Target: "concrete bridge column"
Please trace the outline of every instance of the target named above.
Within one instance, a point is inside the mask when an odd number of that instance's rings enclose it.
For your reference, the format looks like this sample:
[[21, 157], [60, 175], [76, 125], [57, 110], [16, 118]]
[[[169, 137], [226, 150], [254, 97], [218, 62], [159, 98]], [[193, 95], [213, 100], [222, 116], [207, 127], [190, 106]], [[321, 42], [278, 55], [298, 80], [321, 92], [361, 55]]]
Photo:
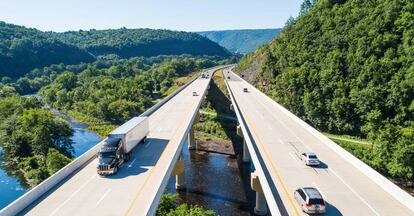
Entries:
[[251, 161], [250, 153], [249, 153], [247, 145], [242, 132], [241, 127], [239, 124], [237, 127], [237, 134], [242, 137], [243, 137], [243, 154], [242, 161], [245, 163], [250, 163]]
[[186, 186], [185, 183], [184, 166], [184, 159], [182, 151], [181, 154], [175, 165], [174, 170], [173, 169], [172, 175], [175, 175], [176, 177], [176, 181], [175, 188], [178, 190], [184, 190]]
[[265, 197], [260, 183], [259, 178], [256, 172], [252, 173], [251, 174], [251, 187], [255, 192], [256, 190], [256, 201], [254, 210], [254, 214], [259, 215], [266, 215], [268, 210], [267, 211], [267, 206]]
[[245, 139], [243, 139], [243, 162], [246, 163], [250, 163], [251, 161], [250, 153], [249, 152]]
[[188, 149], [193, 150], [191, 149], [196, 149], [197, 151], [198, 147], [198, 146], [195, 140], [194, 130], [194, 126], [197, 122], [198, 124], [199, 118], [199, 113], [197, 113], [192, 126], [189, 132], [188, 133]]

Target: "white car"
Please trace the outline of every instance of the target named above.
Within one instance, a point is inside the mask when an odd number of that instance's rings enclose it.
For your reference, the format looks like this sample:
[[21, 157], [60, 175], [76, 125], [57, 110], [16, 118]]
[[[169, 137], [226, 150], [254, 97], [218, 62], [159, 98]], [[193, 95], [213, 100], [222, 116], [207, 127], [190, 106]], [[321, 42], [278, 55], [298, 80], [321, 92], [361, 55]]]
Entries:
[[320, 161], [316, 155], [315, 153], [311, 152], [306, 152], [301, 154], [301, 158], [305, 163], [306, 165], [311, 166], [318, 166], [320, 165]]
[[301, 207], [302, 211], [309, 214], [324, 214], [326, 211], [326, 204], [321, 194], [318, 190], [318, 189], [310, 187], [303, 187], [303, 188], [296, 189], [294, 193], [294, 197], [297, 202]]

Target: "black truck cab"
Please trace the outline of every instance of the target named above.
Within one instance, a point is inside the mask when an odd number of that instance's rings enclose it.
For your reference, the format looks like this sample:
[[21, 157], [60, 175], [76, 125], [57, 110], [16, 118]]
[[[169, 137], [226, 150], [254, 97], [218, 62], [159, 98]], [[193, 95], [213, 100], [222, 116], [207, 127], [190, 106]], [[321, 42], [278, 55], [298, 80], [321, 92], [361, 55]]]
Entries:
[[98, 161], [97, 170], [98, 174], [102, 175], [115, 174], [118, 170], [118, 168], [125, 160], [123, 152], [124, 152], [124, 146], [122, 142], [122, 139], [117, 137], [108, 137], [110, 138], [106, 139], [101, 148], [98, 154]]

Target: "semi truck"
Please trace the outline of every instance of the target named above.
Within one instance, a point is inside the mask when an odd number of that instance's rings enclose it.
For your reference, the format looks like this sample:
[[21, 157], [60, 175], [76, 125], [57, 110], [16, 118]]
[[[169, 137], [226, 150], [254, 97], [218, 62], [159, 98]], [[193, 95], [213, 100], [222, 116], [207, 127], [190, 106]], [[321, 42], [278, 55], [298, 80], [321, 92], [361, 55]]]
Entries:
[[144, 143], [149, 131], [148, 117], [134, 117], [125, 123], [108, 134], [107, 139], [103, 143], [100, 149], [98, 154], [98, 158], [97, 173], [100, 175], [109, 175], [116, 174], [121, 165], [129, 160], [131, 156], [133, 150], [135, 146], [139, 143]]

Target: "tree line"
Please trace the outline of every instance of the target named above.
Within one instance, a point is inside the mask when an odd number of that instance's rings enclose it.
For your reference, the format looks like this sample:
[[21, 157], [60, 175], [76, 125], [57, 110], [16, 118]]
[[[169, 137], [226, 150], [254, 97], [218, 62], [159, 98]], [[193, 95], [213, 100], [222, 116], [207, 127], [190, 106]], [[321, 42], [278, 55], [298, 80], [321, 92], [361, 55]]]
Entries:
[[291, 111], [320, 130], [338, 134], [346, 134], [368, 138], [373, 142], [373, 147], [365, 151], [367, 162], [376, 169], [388, 176], [412, 183], [414, 167], [414, 44], [412, 40], [414, 36], [414, 2], [407, 0], [374, 0], [370, 1], [358, 0], [328, 0], [310, 1], [306, 0], [299, 17], [290, 20], [279, 36], [275, 38], [268, 44], [245, 56], [239, 64], [237, 70], [248, 77], [253, 72], [256, 77], [250, 77], [255, 85]]
[[22, 176], [23, 183], [31, 187], [35, 186], [70, 162], [73, 156], [74, 151], [71, 138], [73, 134], [72, 128], [62, 119], [54, 115], [49, 109], [45, 108], [43, 103], [37, 97], [22, 97], [14, 93], [8, 93], [7, 95], [3, 93], [0, 97], [0, 146], [4, 149], [6, 166], [17, 176]]
[[178, 55], [187, 54], [195, 56], [216, 56], [225, 58], [231, 55], [226, 49], [204, 37], [194, 33], [165, 30], [141, 29], [128, 29], [124, 28], [113, 30], [107, 30], [71, 31], [62, 33], [50, 32], [45, 32], [32, 28], [5, 23], [0, 21], [0, 77], [7, 76], [14, 80], [28, 73], [33, 69], [61, 63], [67, 65], [85, 63], [90, 63], [96, 60], [101, 56], [114, 55], [124, 58], [140, 56], [146, 57], [164, 55]]

